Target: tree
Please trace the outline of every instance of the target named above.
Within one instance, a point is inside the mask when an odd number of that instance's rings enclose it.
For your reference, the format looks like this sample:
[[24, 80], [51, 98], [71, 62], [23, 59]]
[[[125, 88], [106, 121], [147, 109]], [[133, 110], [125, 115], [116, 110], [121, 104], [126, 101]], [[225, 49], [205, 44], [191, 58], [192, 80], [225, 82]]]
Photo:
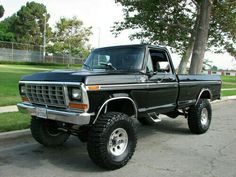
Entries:
[[199, 12], [197, 17], [198, 17], [199, 20], [198, 21], [195, 39], [194, 45], [192, 53], [192, 56], [190, 68], [190, 74], [196, 74], [201, 72], [202, 70], [203, 61], [208, 38], [209, 27], [210, 23], [210, 19], [211, 11], [213, 3], [213, 0], [201, 0], [199, 1], [195, 1], [197, 7]]
[[13, 25], [15, 16], [14, 15], [12, 16], [7, 18], [0, 22], [0, 41], [5, 41], [14, 42], [15, 40], [15, 36], [13, 32], [11, 32], [11, 26]]
[[92, 34], [91, 29], [91, 27], [85, 27], [83, 26], [83, 22], [78, 19], [77, 17], [70, 18], [66, 18], [62, 17], [56, 24], [55, 31], [53, 37], [49, 42], [50, 42], [51, 40], [52, 44], [48, 46], [47, 50], [52, 53], [63, 54], [67, 53], [73, 56], [79, 55], [79, 57], [86, 57], [90, 51], [90, 47], [88, 44], [89, 38]]
[[10, 31], [14, 33], [15, 35], [16, 41], [22, 43], [27, 43], [37, 45], [42, 45], [43, 41], [44, 30], [44, 25], [46, 22], [46, 27], [47, 33], [50, 33], [50, 28], [48, 24], [48, 20], [50, 16], [47, 12], [46, 8], [47, 7], [42, 4], [38, 3], [31, 1], [33, 2], [27, 2], [25, 6], [22, 6], [20, 10], [15, 14], [12, 16], [15, 16], [14, 21], [14, 22], [10, 28]]
[[203, 62], [202, 69], [203, 71], [207, 71], [207, 70], [212, 68], [212, 61], [211, 61], [208, 59], [204, 59]]
[[184, 58], [188, 58], [191, 54], [193, 43], [192, 45], [193, 38], [191, 34], [193, 33], [192, 29], [194, 25], [191, 18], [195, 18], [191, 9], [186, 8], [187, 4], [185, 3], [178, 3], [181, 1], [175, 0], [169, 1], [145, 0], [132, 1], [126, 0], [118, 0], [117, 2], [124, 6], [124, 22], [116, 22], [113, 28], [113, 32], [116, 36], [123, 30], [128, 28], [133, 29], [138, 29], [135, 33], [130, 36], [131, 40], [135, 38], [140, 39], [145, 43], [158, 44], [171, 46], [174, 49]]
[[217, 66], [213, 65], [211, 69], [211, 70], [216, 71], [218, 70], [218, 67]]
[[0, 7], [0, 18], [2, 18], [4, 14], [5, 11], [3, 6], [1, 4]]
[[[121, 4], [123, 6], [124, 16], [124, 21], [120, 22], [116, 22], [112, 32], [116, 35], [119, 34], [122, 30], [129, 29], [136, 29], [136, 32], [130, 36], [131, 38], [146, 39], [142, 41], [148, 41], [153, 44], [157, 43], [167, 45], [173, 47], [178, 53], [182, 55], [182, 59], [180, 64], [179, 71], [183, 73], [191, 54], [192, 56], [192, 62], [190, 70], [191, 73], [199, 73], [201, 70], [202, 63], [206, 47], [206, 42], [209, 41], [208, 48], [219, 45], [224, 47], [219, 51], [229, 51], [232, 55], [235, 51], [235, 46], [232, 44], [235, 43], [235, 34], [236, 23], [232, 23], [236, 19], [235, 14], [232, 9], [236, 7], [236, 2], [234, 1], [226, 0], [220, 3], [215, 1], [205, 0], [174, 0], [170, 1], [152, 0], [138, 0], [134, 1], [126, 0], [117, 0], [116, 2]], [[232, 22], [229, 24], [224, 26], [222, 18], [225, 18], [227, 22]], [[223, 8], [224, 10], [224, 16], [220, 13]], [[220, 40], [214, 40], [216, 35]], [[227, 42], [221, 42], [226, 39], [227, 35]], [[223, 32], [225, 35], [221, 36]], [[197, 70], [193, 70], [194, 67]]]

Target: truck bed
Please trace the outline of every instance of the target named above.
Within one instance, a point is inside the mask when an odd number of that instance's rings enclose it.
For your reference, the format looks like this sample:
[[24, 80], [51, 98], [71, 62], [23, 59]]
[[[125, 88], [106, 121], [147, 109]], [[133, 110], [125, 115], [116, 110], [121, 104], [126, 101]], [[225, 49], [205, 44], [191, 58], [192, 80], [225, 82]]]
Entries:
[[177, 75], [179, 83], [179, 92], [177, 104], [178, 104], [178, 108], [182, 108], [192, 104], [196, 102], [198, 96], [202, 90], [209, 90], [211, 95], [211, 99], [212, 101], [218, 99], [220, 99], [221, 81], [221, 80], [220, 76], [216, 75]]

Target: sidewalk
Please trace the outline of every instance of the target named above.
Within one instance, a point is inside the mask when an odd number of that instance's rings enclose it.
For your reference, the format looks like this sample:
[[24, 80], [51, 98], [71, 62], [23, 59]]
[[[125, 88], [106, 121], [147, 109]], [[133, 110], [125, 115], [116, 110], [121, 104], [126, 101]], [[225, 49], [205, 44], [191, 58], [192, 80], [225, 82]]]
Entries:
[[0, 113], [13, 112], [18, 112], [18, 109], [16, 105], [11, 105], [13, 106], [8, 106], [0, 107]]
[[229, 100], [236, 100], [236, 95], [234, 96], [227, 96], [221, 97], [221, 99], [220, 100], [216, 100], [211, 103], [215, 104], [213, 103], [218, 103], [223, 102]]
[[232, 90], [236, 90], [236, 88], [228, 88], [224, 89], [220, 89], [223, 91]]

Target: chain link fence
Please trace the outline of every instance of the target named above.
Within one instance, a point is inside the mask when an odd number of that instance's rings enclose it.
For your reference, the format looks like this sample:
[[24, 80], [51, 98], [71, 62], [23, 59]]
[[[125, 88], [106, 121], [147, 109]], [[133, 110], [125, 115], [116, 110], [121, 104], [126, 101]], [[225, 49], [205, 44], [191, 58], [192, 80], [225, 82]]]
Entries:
[[46, 54], [45, 58], [43, 55], [43, 46], [41, 46], [26, 44], [11, 42], [0, 41], [0, 61], [20, 62], [25, 62], [42, 63], [46, 63], [65, 64], [82, 64], [84, 59], [75, 57], [68, 55]]

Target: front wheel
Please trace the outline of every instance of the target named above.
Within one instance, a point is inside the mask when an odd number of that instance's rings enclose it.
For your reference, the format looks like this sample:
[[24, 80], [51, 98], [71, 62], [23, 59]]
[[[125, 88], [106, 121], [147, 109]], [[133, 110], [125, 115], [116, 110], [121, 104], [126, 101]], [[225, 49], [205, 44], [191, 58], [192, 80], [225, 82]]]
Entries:
[[209, 128], [211, 123], [212, 113], [211, 105], [209, 101], [206, 99], [200, 99], [197, 105], [191, 107], [189, 111], [188, 118], [188, 122], [189, 128], [192, 133], [198, 134], [202, 134], [206, 132]]
[[108, 112], [107, 114], [101, 115], [95, 124], [94, 124], [89, 133], [87, 147], [90, 158], [99, 166], [107, 169], [112, 170], [120, 168], [127, 164], [131, 158], [135, 150], [137, 141], [136, 133], [132, 119], [125, 114], [116, 112]]
[[44, 119], [39, 118], [35, 117], [32, 117], [30, 127], [33, 138], [41, 144], [45, 146], [49, 146], [53, 147], [62, 145], [69, 137], [69, 134], [58, 130], [59, 124], [55, 121]]

